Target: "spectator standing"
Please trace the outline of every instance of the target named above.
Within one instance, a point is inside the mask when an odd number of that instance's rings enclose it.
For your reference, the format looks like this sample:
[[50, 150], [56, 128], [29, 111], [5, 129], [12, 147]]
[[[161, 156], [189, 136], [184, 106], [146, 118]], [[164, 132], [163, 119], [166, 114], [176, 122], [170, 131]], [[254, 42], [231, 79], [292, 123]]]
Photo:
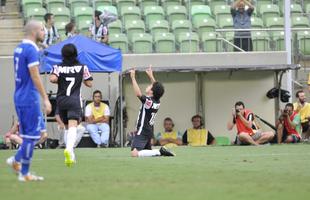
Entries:
[[92, 39], [98, 42], [107, 43], [108, 39], [107, 40], [108, 35], [108, 31], [107, 26], [104, 26], [101, 21], [100, 19], [100, 15], [103, 13], [101, 11], [95, 10], [94, 15], [94, 20], [93, 18], [94, 23], [91, 25], [89, 30], [91, 35]]
[[54, 24], [54, 15], [52, 13], [48, 13], [44, 15], [45, 27], [44, 26], [45, 37], [43, 43], [44, 48], [46, 48], [51, 45], [56, 43], [56, 42], [60, 41], [60, 37], [58, 33], [57, 29]]
[[[254, 10], [254, 7], [249, 1], [245, 0], [238, 0], [231, 4], [231, 14], [233, 18], [233, 21], [234, 29], [251, 29], [251, 16]], [[251, 32], [249, 31], [235, 31], [234, 42], [234, 44], [245, 51], [252, 51], [253, 49], [252, 41], [251, 36]], [[245, 10], [245, 6], [249, 6], [247, 10]], [[238, 49], [234, 48], [234, 51], [239, 51]]]
[[74, 37], [76, 34], [76, 27], [75, 23], [71, 22], [67, 24], [66, 23], [65, 30], [65, 34], [67, 37], [68, 38]]
[[163, 127], [164, 125], [164, 132], [160, 132], [156, 135], [156, 139], [159, 143], [161, 146], [174, 147], [180, 145], [182, 145], [182, 137], [180, 133], [180, 132], [174, 130], [174, 124], [173, 120], [169, 117], [168, 117], [164, 119]]

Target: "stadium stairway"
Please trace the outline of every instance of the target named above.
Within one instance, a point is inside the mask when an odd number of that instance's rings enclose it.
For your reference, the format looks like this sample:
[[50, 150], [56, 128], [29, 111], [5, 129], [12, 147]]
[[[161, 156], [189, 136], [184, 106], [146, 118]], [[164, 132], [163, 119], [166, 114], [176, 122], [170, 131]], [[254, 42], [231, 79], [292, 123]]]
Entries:
[[16, 46], [22, 39], [24, 35], [23, 30], [23, 20], [19, 11], [18, 0], [7, 0], [6, 8], [6, 12], [4, 13], [0, 13], [0, 56], [11, 56], [13, 53], [13, 51]]

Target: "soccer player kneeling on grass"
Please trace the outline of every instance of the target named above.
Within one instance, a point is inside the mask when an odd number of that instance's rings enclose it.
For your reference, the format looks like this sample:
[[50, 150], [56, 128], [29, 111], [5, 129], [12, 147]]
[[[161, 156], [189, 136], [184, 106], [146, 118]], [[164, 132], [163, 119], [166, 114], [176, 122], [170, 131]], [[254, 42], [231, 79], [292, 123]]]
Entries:
[[56, 100], [60, 118], [66, 126], [67, 129], [66, 148], [64, 151], [65, 161], [66, 166], [71, 167], [75, 162], [74, 145], [76, 140], [77, 134], [77, 130], [78, 122], [80, 118], [82, 112], [80, 102], [80, 93], [82, 81], [87, 87], [92, 87], [92, 81], [93, 79], [89, 71], [87, 66], [79, 63], [77, 59], [78, 54], [76, 47], [72, 44], [66, 44], [62, 49], [61, 54], [62, 52], [63, 62], [60, 64], [54, 66], [50, 76], [50, 82], [58, 84], [58, 88]]
[[160, 105], [160, 99], [164, 93], [164, 89], [163, 85], [155, 80], [151, 67], [145, 72], [151, 80], [151, 84], [146, 89], [146, 96], [142, 94], [140, 89], [135, 78], [135, 71], [133, 68], [130, 72], [132, 82], [134, 91], [136, 95], [142, 103], [139, 114], [137, 122], [136, 130], [136, 134], [133, 139], [131, 155], [133, 157], [140, 157], [163, 156], [174, 156], [174, 154], [164, 147], [161, 147], [161, 149], [156, 149], [152, 150], [151, 145], [151, 141], [153, 134], [153, 127], [156, 115], [159, 109]]

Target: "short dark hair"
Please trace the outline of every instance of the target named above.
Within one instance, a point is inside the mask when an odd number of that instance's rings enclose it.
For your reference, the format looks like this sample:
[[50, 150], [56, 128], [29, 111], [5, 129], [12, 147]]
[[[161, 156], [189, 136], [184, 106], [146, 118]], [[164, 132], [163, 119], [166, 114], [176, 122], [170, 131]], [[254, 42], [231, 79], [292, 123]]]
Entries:
[[102, 94], [100, 90], [95, 90], [93, 93], [93, 99], [95, 95], [96, 94], [100, 94], [100, 95], [102, 99]]
[[153, 92], [153, 96], [155, 100], [159, 100], [163, 95], [165, 91], [164, 88], [164, 86], [159, 82], [154, 82], [152, 85], [152, 89], [151, 89]]
[[296, 98], [299, 98], [299, 94], [302, 93], [306, 93], [302, 90], [298, 90], [296, 93]]
[[47, 22], [48, 20], [52, 18], [51, 17], [54, 15], [51, 13], [47, 13], [44, 15], [44, 19], [47, 24]]
[[245, 106], [243, 102], [241, 101], [239, 101], [235, 103], [235, 107], [238, 106], [243, 106], [244, 109], [245, 107]]
[[61, 51], [62, 56], [63, 58], [63, 62], [71, 64], [77, 64], [78, 62], [77, 58], [78, 54], [78, 53], [77, 49], [75, 45], [71, 43], [64, 45]]
[[170, 117], [166, 117], [164, 120], [164, 122], [168, 121], [172, 122], [173, 127], [174, 125], [173, 121]]
[[101, 11], [97, 10], [95, 10], [94, 13], [95, 18], [98, 18], [99, 20], [99, 16], [103, 13]]
[[197, 118], [199, 118], [202, 122], [202, 116], [199, 115], [199, 114], [195, 114], [197, 115], [192, 116], [191, 121], [192, 121]]
[[64, 34], [68, 35], [68, 33], [70, 33], [73, 29], [75, 25], [75, 23], [71, 22], [67, 24], [66, 23], [65, 29], [66, 33]]
[[288, 103], [284, 106], [287, 107], [292, 107], [290, 108], [294, 109], [294, 105], [292, 103]]

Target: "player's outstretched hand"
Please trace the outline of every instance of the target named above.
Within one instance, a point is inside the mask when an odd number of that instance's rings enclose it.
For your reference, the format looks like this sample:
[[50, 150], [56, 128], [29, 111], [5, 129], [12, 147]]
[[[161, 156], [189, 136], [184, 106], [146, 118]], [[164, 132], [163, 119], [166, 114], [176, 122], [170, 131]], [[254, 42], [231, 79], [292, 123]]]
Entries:
[[149, 65], [149, 67], [146, 71], [146, 72], [149, 77], [153, 77], [152, 65]]
[[133, 68], [128, 72], [130, 72], [130, 76], [131, 78], [135, 78], [135, 68]]
[[44, 109], [46, 113], [46, 114], [50, 114], [52, 110], [52, 107], [50, 102], [49, 99], [45, 99], [44, 102]]

